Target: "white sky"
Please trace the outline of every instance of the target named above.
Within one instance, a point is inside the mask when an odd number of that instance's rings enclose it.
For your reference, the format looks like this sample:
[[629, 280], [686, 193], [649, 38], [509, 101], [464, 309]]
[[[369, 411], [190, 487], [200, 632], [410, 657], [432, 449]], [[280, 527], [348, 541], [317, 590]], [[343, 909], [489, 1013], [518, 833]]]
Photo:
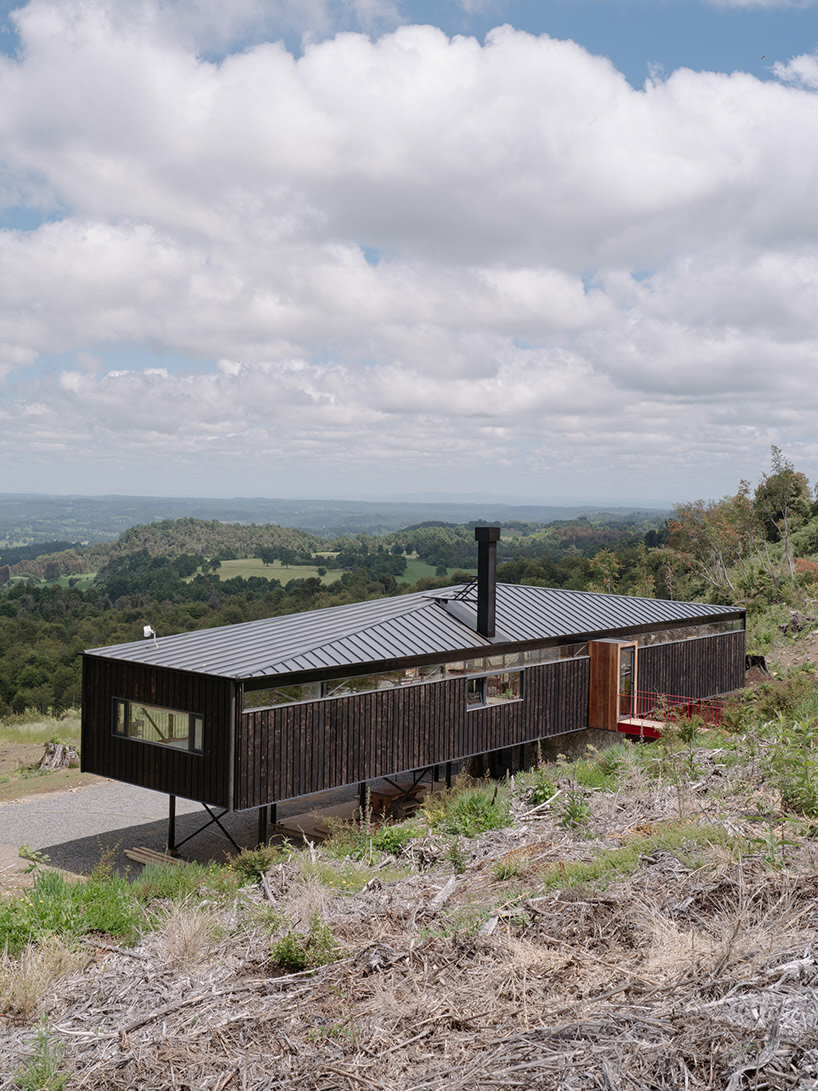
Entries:
[[[429, 19], [429, 5], [371, 0], [282, 1], [36, 0], [8, 14], [6, 50], [0, 61], [0, 491], [350, 497], [475, 492], [532, 501], [666, 501], [725, 493], [766, 467], [773, 442], [815, 481], [818, 469], [818, 7], [808, 4], [676, 3], [702, 22], [730, 19], [738, 31], [765, 8], [772, 46], [749, 40], [745, 69], [725, 53], [724, 71], [705, 70], [691, 45], [690, 67], [667, 68], [646, 52], [642, 77], [575, 41], [544, 33], [547, 13], [527, 27], [525, 3], [450, 3], [440, 27], [413, 23]], [[610, 3], [611, 41], [640, 26], [640, 2]], [[454, 32], [480, 18], [480, 36]], [[776, 56], [777, 31], [791, 48]]]

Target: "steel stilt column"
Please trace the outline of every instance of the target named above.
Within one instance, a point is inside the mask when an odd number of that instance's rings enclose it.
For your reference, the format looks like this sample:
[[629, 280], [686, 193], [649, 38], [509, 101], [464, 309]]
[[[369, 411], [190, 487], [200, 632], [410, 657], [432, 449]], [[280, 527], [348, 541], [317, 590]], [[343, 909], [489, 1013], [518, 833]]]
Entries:
[[262, 846], [266, 844], [268, 839], [268, 809], [266, 804], [258, 809], [258, 845]]
[[175, 851], [176, 847], [176, 795], [169, 795], [168, 824], [168, 828], [167, 847], [169, 852]]

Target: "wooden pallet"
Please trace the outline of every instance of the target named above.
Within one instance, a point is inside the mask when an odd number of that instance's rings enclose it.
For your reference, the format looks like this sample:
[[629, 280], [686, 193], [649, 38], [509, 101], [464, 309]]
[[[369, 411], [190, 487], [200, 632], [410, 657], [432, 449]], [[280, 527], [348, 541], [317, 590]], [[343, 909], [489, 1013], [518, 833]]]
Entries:
[[358, 801], [349, 801], [342, 804], [318, 809], [288, 817], [272, 827], [273, 833], [300, 841], [304, 838], [310, 841], [323, 841], [329, 837], [331, 830], [325, 819], [335, 819], [341, 821], [350, 821], [359, 809]]
[[184, 860], [143, 846], [141, 847], [123, 850], [127, 858], [144, 865], [154, 863], [180, 865], [188, 863]]
[[[332, 831], [326, 819], [333, 819], [345, 822], [354, 819], [359, 813], [360, 808], [358, 800], [350, 800], [338, 805], [313, 809], [308, 812], [287, 817], [270, 828], [272, 833], [300, 841], [304, 838], [310, 841], [319, 842], [327, 839]], [[385, 792], [372, 791], [370, 797], [373, 816], [375, 820], [389, 811], [393, 804], [400, 800], [398, 817], [406, 817], [417, 809], [423, 796], [430, 787], [427, 781], [413, 786]], [[444, 785], [438, 781], [434, 788], [441, 789]]]

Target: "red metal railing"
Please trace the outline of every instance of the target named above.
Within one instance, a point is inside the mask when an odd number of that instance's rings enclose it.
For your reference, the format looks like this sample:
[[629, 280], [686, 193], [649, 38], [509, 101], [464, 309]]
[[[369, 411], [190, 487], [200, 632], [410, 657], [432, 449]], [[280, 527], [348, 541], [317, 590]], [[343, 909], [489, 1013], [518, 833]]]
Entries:
[[694, 698], [676, 695], [639, 691], [634, 695], [620, 693], [619, 702], [620, 719], [642, 719], [668, 723], [698, 717], [711, 726], [719, 726], [723, 721], [724, 704], [719, 698]]

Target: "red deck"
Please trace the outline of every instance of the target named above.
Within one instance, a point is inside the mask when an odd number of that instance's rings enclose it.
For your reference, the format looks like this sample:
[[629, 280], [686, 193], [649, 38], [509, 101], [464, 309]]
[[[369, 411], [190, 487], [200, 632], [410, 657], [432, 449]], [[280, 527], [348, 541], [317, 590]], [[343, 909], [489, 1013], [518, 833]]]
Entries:
[[655, 739], [661, 737], [663, 726], [668, 723], [675, 723], [697, 717], [710, 726], [718, 726], [723, 722], [724, 702], [716, 698], [694, 698], [677, 695], [645, 692], [639, 692], [635, 695], [620, 694], [620, 718], [616, 728], [619, 732], [633, 736]]

